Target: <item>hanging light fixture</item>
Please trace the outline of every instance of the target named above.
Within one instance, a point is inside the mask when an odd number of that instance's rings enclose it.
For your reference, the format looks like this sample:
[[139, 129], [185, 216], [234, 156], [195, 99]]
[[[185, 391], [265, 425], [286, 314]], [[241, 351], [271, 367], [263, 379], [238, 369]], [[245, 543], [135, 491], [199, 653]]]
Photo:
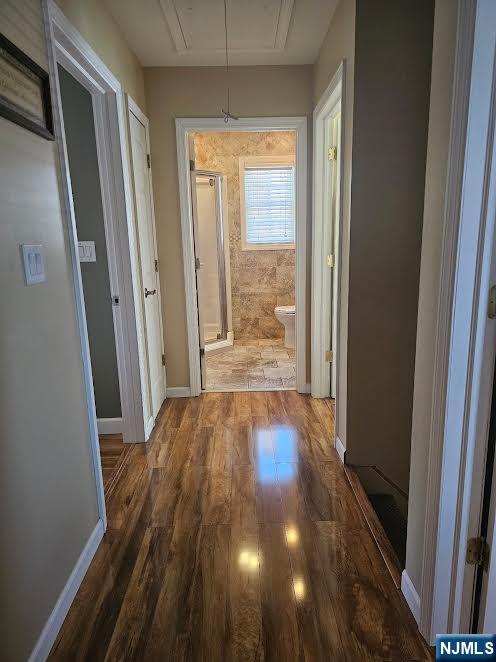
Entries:
[[228, 119], [237, 120], [240, 119], [230, 113], [230, 99], [229, 76], [229, 68], [228, 45], [227, 15], [227, 0], [224, 0], [224, 8], [225, 30], [225, 51], [226, 73], [226, 93], [227, 109], [222, 108], [221, 112], [222, 112], [223, 117], [226, 124], [230, 121]]

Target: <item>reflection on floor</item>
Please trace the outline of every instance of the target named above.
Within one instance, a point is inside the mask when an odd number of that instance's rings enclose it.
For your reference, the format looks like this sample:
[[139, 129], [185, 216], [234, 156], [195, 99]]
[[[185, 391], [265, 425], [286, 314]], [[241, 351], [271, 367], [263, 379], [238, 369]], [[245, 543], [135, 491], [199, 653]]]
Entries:
[[168, 399], [164, 405], [148, 448], [135, 445], [107, 506], [108, 529], [84, 579], [52, 651], [52, 660], [160, 660], [249, 661], [334, 660], [341, 662], [427, 660], [432, 659], [401, 594], [394, 585], [368, 529], [332, 444], [334, 421], [332, 408], [322, 401], [290, 391], [206, 393], [197, 398]]
[[259, 340], [235, 340], [233, 348], [223, 353], [211, 356], [207, 355], [206, 362], [207, 368], [206, 372], [207, 376], [206, 386], [207, 390], [225, 391], [230, 390], [261, 390], [296, 389], [295, 350], [285, 348], [282, 340], [274, 339], [261, 339]]
[[105, 496], [109, 496], [119, 477], [123, 469], [127, 457], [132, 449], [132, 444], [123, 443], [122, 434], [111, 434], [107, 435], [99, 435], [100, 454]]

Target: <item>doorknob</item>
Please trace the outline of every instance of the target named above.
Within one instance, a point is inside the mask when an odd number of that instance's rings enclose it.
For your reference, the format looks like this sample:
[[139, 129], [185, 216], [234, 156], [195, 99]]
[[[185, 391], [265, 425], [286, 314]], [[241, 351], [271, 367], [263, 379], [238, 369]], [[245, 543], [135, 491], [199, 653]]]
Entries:
[[148, 296], [156, 294], [157, 289], [149, 290], [145, 287], [145, 298], [149, 297]]

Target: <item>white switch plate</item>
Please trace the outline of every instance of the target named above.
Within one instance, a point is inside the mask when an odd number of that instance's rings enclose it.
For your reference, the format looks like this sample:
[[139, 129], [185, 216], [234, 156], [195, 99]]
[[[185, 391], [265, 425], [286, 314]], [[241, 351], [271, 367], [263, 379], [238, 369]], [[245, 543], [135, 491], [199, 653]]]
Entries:
[[78, 241], [79, 258], [80, 262], [96, 262], [96, 258], [95, 241]]
[[26, 284], [27, 285], [32, 285], [44, 282], [46, 279], [43, 254], [43, 246], [40, 244], [21, 244]]

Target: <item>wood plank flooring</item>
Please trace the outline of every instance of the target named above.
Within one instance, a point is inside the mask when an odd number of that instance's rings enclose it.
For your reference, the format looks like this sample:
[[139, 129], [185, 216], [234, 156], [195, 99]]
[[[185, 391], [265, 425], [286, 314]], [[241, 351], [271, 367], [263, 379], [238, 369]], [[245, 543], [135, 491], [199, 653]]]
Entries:
[[125, 465], [127, 457], [133, 450], [133, 446], [129, 444], [125, 444], [121, 434], [108, 434], [99, 436], [99, 445], [105, 496], [108, 497], [115, 486]]
[[108, 529], [51, 652], [51, 660], [151, 660], [258, 661], [327, 660], [356, 662], [387, 660], [395, 662], [433, 659], [399, 591], [395, 587], [374, 542], [332, 444], [334, 419], [332, 405], [289, 391], [260, 392], [206, 393], [198, 398], [168, 400], [162, 410], [150, 445], [134, 447], [108, 503]]

